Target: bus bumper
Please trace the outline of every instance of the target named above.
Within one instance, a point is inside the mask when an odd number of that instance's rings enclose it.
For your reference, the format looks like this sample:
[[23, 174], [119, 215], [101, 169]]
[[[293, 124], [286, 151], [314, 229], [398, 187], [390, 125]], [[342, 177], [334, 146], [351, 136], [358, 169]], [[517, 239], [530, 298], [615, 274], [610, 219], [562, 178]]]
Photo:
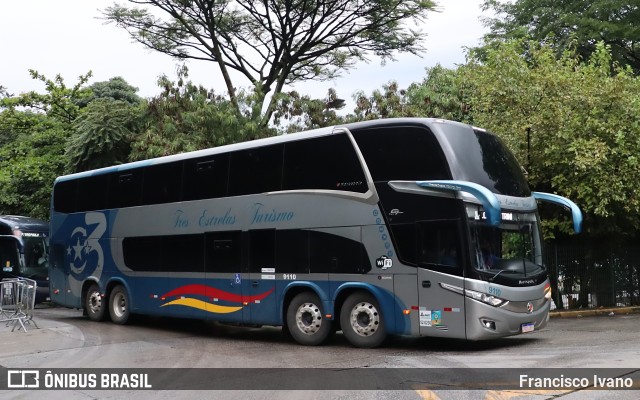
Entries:
[[501, 307], [494, 307], [471, 299], [467, 299], [466, 304], [466, 335], [468, 340], [485, 340], [534, 332], [543, 329], [547, 324], [549, 320], [550, 301], [545, 301], [543, 306], [531, 312], [514, 312]]

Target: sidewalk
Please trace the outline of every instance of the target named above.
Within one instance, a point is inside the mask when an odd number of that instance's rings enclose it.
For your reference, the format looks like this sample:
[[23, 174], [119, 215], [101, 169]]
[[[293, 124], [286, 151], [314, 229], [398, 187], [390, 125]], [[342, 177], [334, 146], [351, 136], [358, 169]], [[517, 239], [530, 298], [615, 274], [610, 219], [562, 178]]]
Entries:
[[550, 314], [551, 318], [571, 318], [591, 316], [599, 316], [603, 315], [607, 316], [612, 315], [619, 315], [640, 313], [640, 306], [630, 306], [628, 307], [613, 307], [605, 308], [587, 309], [569, 310], [551, 311]]

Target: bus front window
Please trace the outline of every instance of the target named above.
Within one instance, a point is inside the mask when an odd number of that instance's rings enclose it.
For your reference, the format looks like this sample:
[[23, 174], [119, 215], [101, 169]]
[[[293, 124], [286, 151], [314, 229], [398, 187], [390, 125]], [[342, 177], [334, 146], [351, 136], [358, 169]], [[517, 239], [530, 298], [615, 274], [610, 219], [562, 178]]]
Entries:
[[542, 263], [541, 250], [541, 244], [538, 221], [534, 213], [503, 213], [501, 225], [497, 226], [490, 226], [484, 219], [475, 217], [470, 221], [471, 241], [474, 257], [473, 262], [476, 269], [496, 273], [501, 273], [524, 275], [540, 272]]

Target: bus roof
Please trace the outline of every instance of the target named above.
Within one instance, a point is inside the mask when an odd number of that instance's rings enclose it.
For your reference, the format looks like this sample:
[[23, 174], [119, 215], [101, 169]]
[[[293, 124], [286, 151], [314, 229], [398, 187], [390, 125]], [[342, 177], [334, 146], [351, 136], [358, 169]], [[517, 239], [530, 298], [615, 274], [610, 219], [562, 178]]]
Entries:
[[44, 231], [49, 229], [49, 225], [48, 222], [40, 219], [23, 216], [5, 215], [0, 216], [0, 224], [11, 229], [11, 230], [16, 229], [28, 231]]
[[63, 181], [113, 172], [129, 170], [130, 169], [206, 156], [265, 146], [275, 144], [328, 135], [332, 134], [336, 129], [345, 128], [352, 130], [366, 129], [372, 127], [394, 126], [401, 125], [421, 125], [429, 127], [442, 124], [462, 126], [472, 128], [471, 126], [457, 122], [440, 119], [430, 118], [389, 118], [345, 124], [288, 134], [242, 142], [194, 151], [144, 160], [82, 172], [72, 174], [58, 177], [55, 182]]

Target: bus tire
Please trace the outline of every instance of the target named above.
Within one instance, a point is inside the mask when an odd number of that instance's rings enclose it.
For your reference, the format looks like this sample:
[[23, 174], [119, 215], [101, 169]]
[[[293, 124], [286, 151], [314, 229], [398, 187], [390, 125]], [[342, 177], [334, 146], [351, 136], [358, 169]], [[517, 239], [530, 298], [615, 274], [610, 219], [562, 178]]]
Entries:
[[309, 292], [304, 292], [295, 296], [289, 304], [287, 310], [287, 326], [291, 335], [296, 342], [303, 345], [314, 346], [322, 344], [326, 339], [331, 331], [331, 321], [324, 318], [324, 311], [320, 299], [316, 294]]
[[350, 295], [343, 304], [340, 317], [340, 324], [344, 335], [353, 346], [361, 348], [372, 348], [380, 346], [383, 343], [387, 336], [382, 313], [378, 302], [371, 294], [362, 292], [357, 292]]
[[93, 283], [89, 288], [85, 296], [85, 302], [84, 307], [86, 314], [90, 320], [95, 321], [104, 321], [106, 317], [107, 306], [97, 284]]
[[119, 285], [112, 289], [109, 299], [109, 311], [112, 322], [122, 325], [126, 324], [128, 322], [130, 315], [130, 307], [129, 298], [127, 292], [123, 286]]

